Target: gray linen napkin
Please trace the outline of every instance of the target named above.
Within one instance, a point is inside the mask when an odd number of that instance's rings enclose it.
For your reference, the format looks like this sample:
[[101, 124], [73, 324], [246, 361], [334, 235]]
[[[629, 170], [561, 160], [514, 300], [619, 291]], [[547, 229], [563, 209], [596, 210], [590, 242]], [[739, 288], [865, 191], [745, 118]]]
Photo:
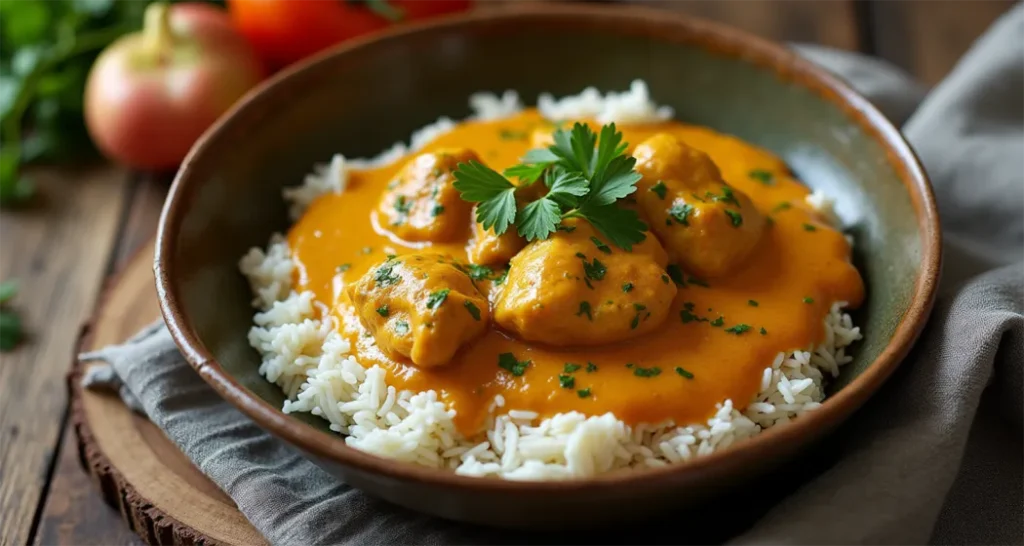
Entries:
[[854, 54], [801, 46], [798, 51], [848, 80], [903, 127], [933, 179], [945, 228], [945, 271], [935, 312], [917, 347], [880, 393], [812, 455], [754, 486], [746, 499], [725, 500], [690, 518], [708, 525], [684, 525], [677, 519], [591, 534], [533, 534], [491, 530], [432, 519], [376, 500], [341, 483], [262, 430], [213, 393], [179, 355], [165, 327], [156, 323], [126, 343], [83, 356], [108, 362], [113, 368], [88, 375], [87, 384], [118, 388], [231, 497], [254, 526], [273, 544], [320, 544], [622, 542], [734, 541], [738, 543], [1024, 543], [1022, 367], [1024, 360], [1024, 34], [1024, 7], [1017, 5], [976, 44], [947, 79], [927, 96], [892, 66]]

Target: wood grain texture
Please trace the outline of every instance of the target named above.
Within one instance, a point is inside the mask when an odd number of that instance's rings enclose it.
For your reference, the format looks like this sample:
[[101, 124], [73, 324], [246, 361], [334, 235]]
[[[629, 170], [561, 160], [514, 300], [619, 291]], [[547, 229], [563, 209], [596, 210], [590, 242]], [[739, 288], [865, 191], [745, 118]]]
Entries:
[[873, 49], [876, 54], [900, 66], [924, 83], [935, 84], [944, 78], [973, 43], [996, 19], [1016, 3], [1012, 0], [910, 0], [906, 1], [872, 1], [869, 10], [874, 40]]
[[727, 24], [768, 39], [779, 41], [815, 43], [854, 51], [860, 48], [858, 27], [854, 9], [854, 0], [634, 0], [638, 4], [684, 13]]
[[0, 528], [0, 546], [29, 543], [34, 517], [50, 475], [67, 405], [63, 382], [80, 326], [93, 305], [107, 266], [122, 210], [126, 178], [123, 171], [109, 166], [76, 171], [48, 169], [31, 173], [40, 189], [39, 202], [27, 210], [5, 211], [0, 217], [0, 279], [20, 279], [20, 292], [13, 304], [20, 313], [29, 338], [14, 351], [0, 356]]
[[143, 544], [124, 522], [119, 513], [102, 498], [100, 489], [89, 474], [83, 472], [83, 463], [76, 448], [76, 438], [70, 426], [65, 432], [57, 468], [35, 538], [35, 544], [39, 546], [55, 544], [85, 546], [125, 545], [135, 546]]
[[[80, 387], [80, 374], [88, 364], [78, 363], [67, 384], [71, 395], [71, 423], [77, 440], [65, 445], [65, 451], [76, 451], [104, 500], [116, 508], [127, 527], [137, 533], [144, 544], [263, 544], [263, 539], [244, 518], [230, 499], [207, 478], [147, 419], [130, 411], [114, 393], [85, 390]], [[152, 275], [153, 245], [151, 241], [131, 258], [105, 290], [96, 314], [90, 322], [82, 343], [83, 350], [93, 349], [123, 340], [159, 316]], [[38, 537], [57, 536], [73, 544], [101, 541], [96, 530], [86, 525], [68, 525], [67, 520], [86, 516], [83, 507], [61, 508], [57, 481], [43, 513]]]
[[[36, 538], [36, 545], [58, 544], [93, 545], [120, 544], [143, 544], [125, 523], [113, 502], [113, 509], [103, 497], [97, 479], [84, 472], [86, 461], [85, 453], [76, 443], [73, 423], [68, 423], [45, 504], [39, 517]], [[118, 274], [134, 256], [146, 256], [144, 247], [154, 237], [161, 208], [169, 183], [168, 176], [132, 174], [126, 188], [126, 204], [121, 219], [118, 239], [111, 257], [111, 270], [115, 273], [106, 283], [106, 291], [119, 278]], [[147, 315], [140, 320], [154, 318]]]

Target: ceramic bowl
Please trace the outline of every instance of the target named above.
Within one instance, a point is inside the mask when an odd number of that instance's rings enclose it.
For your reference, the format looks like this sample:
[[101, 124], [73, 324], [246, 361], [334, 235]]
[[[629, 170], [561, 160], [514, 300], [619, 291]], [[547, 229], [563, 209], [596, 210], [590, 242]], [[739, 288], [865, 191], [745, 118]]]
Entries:
[[[185, 357], [218, 393], [274, 435], [286, 440], [347, 482], [383, 499], [445, 518], [504, 526], [555, 527], [568, 525], [564, 507], [588, 514], [587, 521], [619, 521], [701, 503], [772, 469], [845, 420], [878, 389], [906, 355], [925, 322], [933, 302], [940, 265], [940, 234], [936, 208], [927, 177], [908, 144], [879, 112], [844, 83], [779, 46], [729, 28], [667, 12], [628, 7], [562, 5], [490, 10], [405, 28], [346, 44], [278, 74], [250, 93], [196, 143], [173, 183], [160, 223], [155, 268], [162, 313]], [[730, 133], [767, 148], [785, 159], [803, 181], [837, 199], [839, 215], [856, 239], [855, 259], [867, 284], [867, 301], [854, 317], [864, 336], [821, 409], [742, 443], [685, 464], [569, 482], [523, 482], [470, 478], [384, 459], [355, 450], [317, 418], [283, 414], [283, 393], [258, 375], [259, 357], [246, 341], [252, 318], [251, 293], [237, 265], [243, 253], [289, 227], [281, 187], [298, 184], [313, 165], [341, 152], [351, 157], [369, 157], [444, 114], [456, 119], [468, 115], [467, 97], [474, 91], [516, 89], [528, 104], [543, 90], [559, 95], [576, 93], [588, 86], [620, 91], [636, 78], [647, 80], [655, 101], [672, 106], [679, 119]]]

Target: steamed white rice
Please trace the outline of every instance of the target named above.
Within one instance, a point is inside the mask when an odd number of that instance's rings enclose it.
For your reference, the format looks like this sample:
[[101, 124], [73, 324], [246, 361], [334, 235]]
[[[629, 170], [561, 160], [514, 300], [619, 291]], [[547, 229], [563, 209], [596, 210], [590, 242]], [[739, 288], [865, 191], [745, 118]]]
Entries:
[[[263, 356], [259, 372], [286, 392], [285, 412], [308, 412], [328, 420], [331, 430], [344, 434], [347, 444], [370, 453], [471, 476], [495, 476], [508, 479], [543, 480], [587, 477], [617, 469], [658, 467], [711, 453], [818, 408], [824, 398], [824, 378], [837, 376], [840, 367], [851, 360], [845, 349], [862, 336], [843, 309], [845, 302], [835, 302], [825, 320], [826, 339], [816, 347], [777, 356], [762, 372], [760, 390], [754, 400], [737, 409], [731, 399], [720, 402], [717, 413], [705, 423], [676, 424], [670, 421], [630, 427], [610, 413], [588, 417], [575, 411], [540, 420], [536, 413], [506, 407], [501, 395], [495, 398], [486, 437], [470, 440], [459, 434], [453, 423], [454, 411], [446, 408], [435, 392], [398, 391], [387, 384], [385, 371], [376, 365], [366, 369], [351, 353], [350, 345], [331, 321], [315, 319], [312, 292], [295, 292], [292, 283], [293, 264], [285, 238], [275, 234], [266, 249], [254, 248], [240, 261], [240, 270], [249, 278], [257, 310], [248, 341]], [[594, 118], [601, 122], [634, 123], [666, 120], [673, 116], [671, 109], [654, 104], [643, 81], [635, 81], [628, 92], [603, 94], [590, 87], [578, 95], [557, 100], [546, 94], [538, 99], [538, 108], [547, 119]], [[417, 149], [456, 125], [445, 117], [413, 134], [409, 144], [398, 143], [375, 158], [350, 160], [336, 154], [328, 164], [317, 166], [300, 186], [283, 190], [294, 219], [320, 194], [344, 191], [348, 169], [390, 163]], [[516, 93], [507, 91], [501, 96], [479, 92], [470, 98], [474, 119], [501, 119], [523, 108]], [[806, 201], [834, 220], [831, 201], [816, 191]]]

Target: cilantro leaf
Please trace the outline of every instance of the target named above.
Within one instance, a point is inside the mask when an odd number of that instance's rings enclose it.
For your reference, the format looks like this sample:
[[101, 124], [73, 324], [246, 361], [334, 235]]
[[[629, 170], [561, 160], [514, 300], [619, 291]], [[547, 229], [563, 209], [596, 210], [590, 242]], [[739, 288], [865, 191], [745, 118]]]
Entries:
[[545, 239], [556, 230], [561, 218], [559, 205], [552, 199], [545, 197], [528, 204], [522, 209], [518, 226], [518, 233], [528, 241], [539, 239]]
[[614, 244], [627, 251], [631, 251], [632, 245], [641, 243], [646, 237], [644, 232], [648, 228], [639, 218], [634, 210], [620, 208], [613, 204], [603, 205], [595, 205], [588, 203], [581, 206], [580, 215], [587, 219], [595, 229], [601, 233]]

